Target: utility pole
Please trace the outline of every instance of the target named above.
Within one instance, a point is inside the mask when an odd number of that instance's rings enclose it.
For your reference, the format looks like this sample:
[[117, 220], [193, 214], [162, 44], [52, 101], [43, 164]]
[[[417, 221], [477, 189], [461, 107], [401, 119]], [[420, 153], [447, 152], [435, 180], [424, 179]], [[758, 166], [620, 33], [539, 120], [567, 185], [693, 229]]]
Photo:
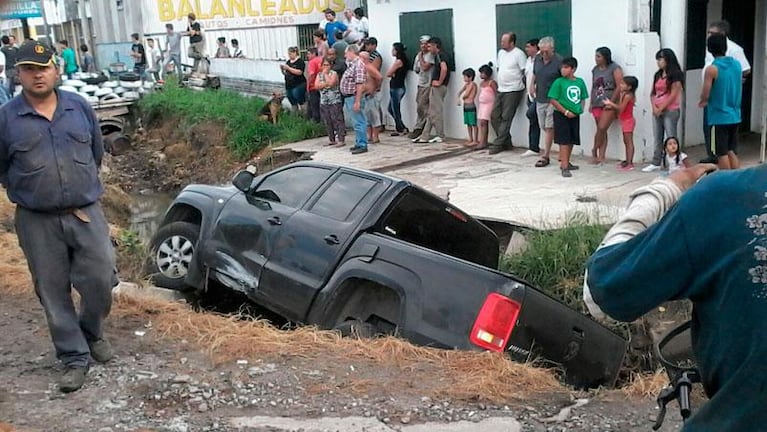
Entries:
[[82, 33], [83, 42], [87, 45], [91, 53], [95, 54], [92, 44], [93, 41], [91, 33], [90, 28], [86, 7], [86, 0], [77, 0], [78, 6], [78, 14], [80, 21]]
[[45, 0], [40, 0], [40, 8], [42, 15], [44, 26], [45, 34], [47, 41], [51, 47], [55, 47], [55, 43], [52, 38], [49, 25], [47, 20], [45, 4]]

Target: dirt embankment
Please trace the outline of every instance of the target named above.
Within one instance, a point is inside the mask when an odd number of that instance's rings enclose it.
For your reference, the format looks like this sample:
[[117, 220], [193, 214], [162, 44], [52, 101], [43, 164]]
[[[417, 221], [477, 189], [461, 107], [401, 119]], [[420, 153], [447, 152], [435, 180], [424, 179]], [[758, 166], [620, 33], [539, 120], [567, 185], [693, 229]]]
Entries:
[[[339, 340], [336, 335], [307, 328], [294, 331], [280, 330], [265, 323], [193, 311], [183, 305], [166, 305], [118, 297], [107, 325], [106, 334], [113, 342], [118, 357], [108, 364], [94, 366], [83, 389], [65, 397], [53, 385], [59, 372], [41, 309], [32, 292], [32, 283], [13, 230], [13, 205], [0, 196], [0, 293], [5, 299], [0, 306], [0, 365], [0, 429], [23, 431], [116, 430], [229, 431], [232, 416], [267, 415], [282, 417], [360, 416], [376, 418], [394, 427], [427, 421], [475, 421], [494, 416], [516, 416], [528, 430], [646, 430], [653, 407], [648, 399], [627, 399], [621, 391], [580, 393], [558, 386], [552, 372], [514, 363], [493, 354], [452, 352], [416, 347], [394, 338], [371, 341]], [[169, 122], [159, 128], [137, 134], [133, 151], [106, 159], [104, 206], [118, 241], [120, 227], [127, 227], [132, 197], [144, 191], [173, 193], [190, 182], [222, 183], [247, 162], [233, 159], [224, 145], [223, 129], [211, 123], [186, 130], [179, 128], [179, 123]], [[548, 420], [575, 397], [588, 397], [593, 401], [573, 415], [560, 420]], [[254, 159], [263, 172], [294, 159], [297, 155], [284, 155], [274, 158], [265, 152]], [[658, 385], [640, 381], [629, 393], [645, 395], [653, 394]], [[122, 259], [135, 259], [126, 247]], [[30, 416], [29, 406], [37, 407]]]

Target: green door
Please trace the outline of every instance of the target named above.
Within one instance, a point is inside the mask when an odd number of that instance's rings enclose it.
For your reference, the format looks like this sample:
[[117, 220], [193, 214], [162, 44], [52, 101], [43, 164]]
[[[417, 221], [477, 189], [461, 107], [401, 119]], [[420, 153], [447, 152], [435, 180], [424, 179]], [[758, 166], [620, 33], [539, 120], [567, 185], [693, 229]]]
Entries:
[[447, 53], [447, 62], [450, 70], [454, 72], [455, 68], [452, 58], [454, 55], [453, 10], [450, 9], [428, 11], [401, 13], [399, 17], [400, 27], [400, 40], [407, 48], [408, 56], [412, 61], [420, 50], [419, 36], [424, 35], [429, 35], [433, 37], [439, 37], [442, 42], [442, 51]]
[[535, 38], [539, 39], [545, 36], [554, 37], [556, 50], [561, 56], [566, 57], [572, 54], [571, 32], [572, 28], [571, 0], [546, 0], [525, 3], [509, 4], [500, 4], [496, 6], [497, 45], [503, 32], [514, 32], [517, 37], [517, 46], [523, 48], [526, 41]]

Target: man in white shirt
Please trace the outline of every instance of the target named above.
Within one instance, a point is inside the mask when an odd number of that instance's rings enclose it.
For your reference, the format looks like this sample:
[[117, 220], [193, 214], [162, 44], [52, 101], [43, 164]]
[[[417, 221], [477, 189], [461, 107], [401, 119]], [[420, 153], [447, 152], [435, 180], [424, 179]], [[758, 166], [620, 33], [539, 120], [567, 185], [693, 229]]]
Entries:
[[5, 69], [6, 61], [5, 56], [0, 50], [0, 105], [1, 105], [8, 101], [12, 95], [8, 92], [6, 88], [7, 86], [5, 80], [4, 82], [5, 76]]
[[498, 67], [498, 92], [491, 116], [491, 123], [497, 137], [490, 147], [489, 154], [495, 154], [512, 147], [512, 143], [510, 131], [514, 116], [524, 95], [525, 85], [525, 70], [527, 57], [523, 51], [516, 46], [516, 35], [512, 32], [507, 32], [502, 34], [500, 41], [501, 48], [498, 53], [497, 59]]
[[0, 51], [0, 81], [1, 83], [4, 79], [5, 70], [6, 62], [5, 55]]
[[[740, 63], [744, 82], [751, 73], [751, 66], [745, 55], [743, 48], [735, 42], [729, 39], [730, 26], [729, 22], [724, 20], [713, 22], [708, 29], [708, 35], [719, 34], [727, 36], [727, 49], [726, 56], [732, 57]], [[706, 119], [707, 118], [705, 108], [703, 114], [704, 136], [705, 146], [708, 156], [700, 161], [702, 163], [717, 163], [717, 158], [711, 148], [711, 134], [710, 125], [707, 124]], [[714, 60], [713, 55], [707, 50], [705, 60], [705, 64], [702, 71], [702, 75], [705, 75], [706, 68], [712, 64]]]

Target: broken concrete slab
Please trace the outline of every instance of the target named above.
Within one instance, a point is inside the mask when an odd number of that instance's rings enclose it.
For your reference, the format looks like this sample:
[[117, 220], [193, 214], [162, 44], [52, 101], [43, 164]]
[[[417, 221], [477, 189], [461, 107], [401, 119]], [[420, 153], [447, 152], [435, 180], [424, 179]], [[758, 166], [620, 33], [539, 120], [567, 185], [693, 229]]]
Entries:
[[390, 428], [375, 418], [357, 417], [331, 417], [308, 419], [289, 418], [283, 417], [253, 416], [251, 417], [237, 417], [229, 420], [229, 425], [234, 428], [239, 429], [243, 429], [260, 428], [256, 430], [285, 431], [322, 432], [328, 431], [343, 432], [357, 432], [361, 431], [370, 432], [393, 432], [394, 430]]
[[477, 431], [488, 432], [517, 432], [521, 431], [521, 426], [519, 422], [513, 418], [507, 417], [493, 417], [477, 422], [463, 421], [452, 423], [439, 423], [433, 422], [399, 428], [404, 432], [429, 432], [433, 431], [450, 432], [473, 432]]
[[178, 291], [162, 288], [152, 285], [143, 286], [135, 283], [122, 281], [112, 289], [113, 295], [121, 294], [136, 297], [157, 299], [173, 302], [187, 301], [184, 293]]
[[396, 430], [403, 432], [429, 432], [433, 431], [450, 432], [474, 432], [480, 430], [484, 432], [518, 432], [522, 429], [520, 423], [512, 417], [495, 417], [476, 422], [464, 421], [449, 423], [432, 422], [420, 424], [403, 426], [399, 425], [394, 429], [375, 418], [361, 417], [327, 417], [311, 419], [303, 419], [280, 417], [257, 416], [237, 417], [229, 420], [229, 425], [234, 428], [248, 430], [252, 428], [277, 432], [282, 431], [323, 432], [327, 431], [342, 432], [392, 432]]

